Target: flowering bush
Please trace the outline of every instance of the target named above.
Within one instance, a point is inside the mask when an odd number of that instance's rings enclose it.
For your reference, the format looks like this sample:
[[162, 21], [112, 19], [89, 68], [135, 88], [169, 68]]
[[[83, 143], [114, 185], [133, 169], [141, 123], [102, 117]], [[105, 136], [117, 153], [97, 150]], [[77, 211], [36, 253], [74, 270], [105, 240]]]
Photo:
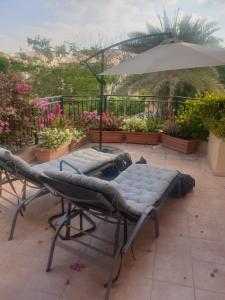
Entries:
[[39, 100], [39, 106], [41, 114], [39, 127], [42, 129], [46, 127], [57, 128], [64, 128], [68, 127], [68, 125], [69, 121], [63, 117], [62, 113], [62, 109], [60, 103], [54, 103], [54, 105], [46, 99], [45, 98]]
[[21, 82], [18, 74], [0, 73], [0, 139], [0, 143], [11, 146], [21, 146], [30, 142], [33, 138], [33, 131], [37, 129], [37, 126], [39, 114], [37, 102], [35, 100], [31, 100], [32, 98], [31, 84]]
[[[100, 116], [95, 112], [88, 112], [84, 111], [86, 112], [80, 112], [77, 116], [75, 122], [75, 126], [81, 128], [86, 131], [94, 130], [99, 128]], [[111, 115], [107, 112], [102, 113], [102, 122], [103, 130], [109, 130], [113, 131], [117, 130], [121, 130], [122, 126], [122, 119], [119, 118], [115, 116]]]
[[38, 133], [38, 134], [41, 140], [40, 148], [51, 149], [55, 149], [59, 147], [61, 145], [72, 140], [73, 136], [73, 134], [70, 129], [65, 129], [49, 128], [45, 128]]
[[113, 131], [117, 130], [121, 130], [122, 128], [122, 123], [123, 123], [122, 119], [117, 117], [113, 115], [111, 115], [107, 112], [104, 112], [102, 116], [103, 129], [106, 130]]

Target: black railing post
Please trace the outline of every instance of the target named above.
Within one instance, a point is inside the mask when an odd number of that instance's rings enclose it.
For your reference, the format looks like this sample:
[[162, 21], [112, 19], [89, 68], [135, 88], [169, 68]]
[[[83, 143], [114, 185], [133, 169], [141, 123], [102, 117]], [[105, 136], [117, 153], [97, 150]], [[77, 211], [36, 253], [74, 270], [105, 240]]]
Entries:
[[108, 108], [107, 105], [107, 95], [104, 95], [104, 103], [103, 107], [104, 105], [103, 111], [106, 112]]
[[64, 97], [62, 96], [60, 96], [60, 100], [61, 112], [62, 116], [64, 113]]
[[175, 116], [177, 116], [178, 110], [178, 100], [179, 99], [175, 98]]

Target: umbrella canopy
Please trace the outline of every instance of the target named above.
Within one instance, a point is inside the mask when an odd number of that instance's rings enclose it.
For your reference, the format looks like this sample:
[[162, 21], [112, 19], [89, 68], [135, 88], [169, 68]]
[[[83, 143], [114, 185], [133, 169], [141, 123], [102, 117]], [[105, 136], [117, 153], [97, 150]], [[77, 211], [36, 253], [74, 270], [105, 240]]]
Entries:
[[150, 73], [164, 71], [184, 69], [225, 65], [225, 50], [211, 47], [209, 46], [200, 45], [182, 42], [171, 42], [166, 44], [161, 44], [138, 55], [114, 67], [105, 71], [100, 75], [117, 75], [128, 74], [126, 75], [139, 74]]

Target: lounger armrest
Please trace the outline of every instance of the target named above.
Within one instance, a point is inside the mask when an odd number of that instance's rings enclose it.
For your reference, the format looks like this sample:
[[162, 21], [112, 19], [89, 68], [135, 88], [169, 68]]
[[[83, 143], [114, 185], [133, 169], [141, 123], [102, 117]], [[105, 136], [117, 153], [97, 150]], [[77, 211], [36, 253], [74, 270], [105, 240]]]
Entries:
[[64, 160], [61, 160], [60, 163], [60, 171], [63, 171], [63, 164], [64, 164], [70, 167], [74, 170], [79, 174], [83, 174], [80, 170], [71, 164]]
[[133, 231], [132, 231], [122, 249], [122, 253], [124, 253], [125, 254], [130, 248], [133, 242], [136, 237], [137, 234], [145, 220], [149, 215], [151, 212], [152, 211], [156, 209], [154, 207], [150, 207], [148, 210], [141, 214], [141, 215], [138, 221], [134, 227]]

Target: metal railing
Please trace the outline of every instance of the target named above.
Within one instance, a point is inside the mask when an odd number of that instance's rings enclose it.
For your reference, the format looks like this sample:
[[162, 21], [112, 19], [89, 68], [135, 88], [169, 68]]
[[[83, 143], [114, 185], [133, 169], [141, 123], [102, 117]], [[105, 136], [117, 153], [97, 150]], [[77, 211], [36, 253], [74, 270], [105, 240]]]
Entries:
[[[163, 121], [169, 117], [176, 116], [181, 105], [184, 105], [184, 100], [187, 98], [181, 97], [160, 97], [151, 95], [137, 96], [106, 95], [104, 97], [103, 111], [106, 111], [118, 117], [130, 117], [147, 118], [154, 117], [162, 121]], [[62, 115], [67, 119], [71, 121], [76, 120], [77, 116], [82, 112], [99, 112], [99, 104], [100, 102], [98, 97], [88, 96], [81, 96], [60, 96], [41, 98], [45, 100], [49, 103], [45, 110], [42, 111], [42, 120], [46, 127], [48, 125], [52, 114], [55, 114], [57, 105], [60, 105]]]

